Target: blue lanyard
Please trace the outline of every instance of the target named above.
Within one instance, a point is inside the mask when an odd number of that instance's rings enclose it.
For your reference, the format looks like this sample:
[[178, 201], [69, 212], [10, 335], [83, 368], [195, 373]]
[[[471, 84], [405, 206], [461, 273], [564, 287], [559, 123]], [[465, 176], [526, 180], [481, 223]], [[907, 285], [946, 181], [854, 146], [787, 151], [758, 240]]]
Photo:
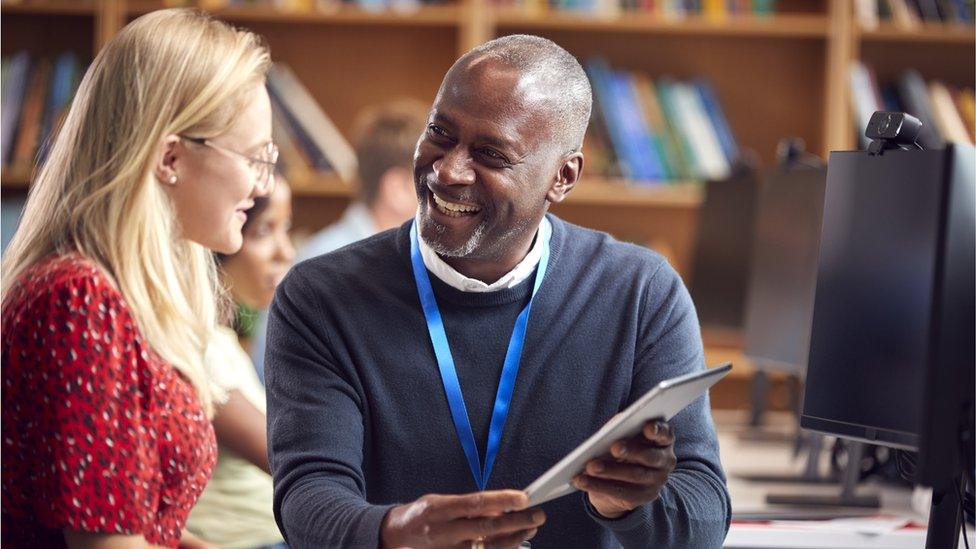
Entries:
[[479, 490], [485, 489], [499, 448], [503, 429], [509, 410], [525, 338], [528, 319], [532, 303], [544, 277], [549, 259], [549, 242], [544, 240], [541, 256], [536, 273], [531, 297], [529, 302], [517, 317], [506, 355], [492, 413], [483, 472], [480, 466], [480, 459], [464, 401], [442, 319], [419, 247], [416, 222], [411, 226], [411, 257], [413, 272], [445, 391], [458, 437]]

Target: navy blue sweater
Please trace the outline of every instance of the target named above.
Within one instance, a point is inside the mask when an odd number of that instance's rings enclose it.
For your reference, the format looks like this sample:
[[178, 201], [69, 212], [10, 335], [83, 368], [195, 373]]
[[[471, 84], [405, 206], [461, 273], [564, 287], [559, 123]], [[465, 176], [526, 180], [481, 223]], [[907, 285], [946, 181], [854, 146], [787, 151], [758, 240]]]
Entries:
[[[408, 224], [295, 266], [280, 286], [271, 309], [266, 365], [270, 456], [275, 485], [274, 513], [291, 547], [377, 547], [380, 524], [391, 505], [408, 502], [428, 493], [470, 493], [478, 490], [455, 432], [411, 270]], [[513, 399], [488, 489], [524, 488], [618, 412], [663, 379], [703, 369], [703, 351], [694, 306], [679, 277], [661, 256], [641, 247], [618, 242], [607, 235], [568, 224], [551, 215], [552, 229], [550, 264], [533, 306]], [[601, 520], [579, 492], [542, 505], [548, 519], [532, 542], [533, 548], [666, 547], [720, 547], [730, 522], [730, 503], [707, 397], [703, 397], [672, 419], [678, 463], [658, 499], [616, 520]], [[513, 288], [487, 293], [465, 293], [452, 288], [431, 275], [480, 454], [484, 455], [490, 416], [506, 349], [516, 317], [530, 297], [532, 277]]]

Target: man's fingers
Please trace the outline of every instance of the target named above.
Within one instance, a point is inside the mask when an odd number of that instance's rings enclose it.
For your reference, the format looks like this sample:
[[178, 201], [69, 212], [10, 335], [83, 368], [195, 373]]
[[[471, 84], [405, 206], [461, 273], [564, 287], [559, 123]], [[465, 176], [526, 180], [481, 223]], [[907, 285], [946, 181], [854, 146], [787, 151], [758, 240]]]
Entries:
[[[637, 440], [631, 439], [624, 441], [618, 441], [611, 446], [611, 456], [621, 462], [640, 465], [650, 468], [671, 471], [677, 462], [671, 446], [665, 447], [652, 446]], [[613, 460], [602, 460], [608, 462]]]
[[576, 477], [573, 482], [576, 487], [592, 495], [602, 495], [623, 502], [629, 503], [633, 507], [656, 499], [661, 487], [657, 485], [643, 485], [613, 480], [601, 479], [584, 474]]
[[674, 434], [670, 425], [666, 422], [658, 420], [653, 420], [646, 423], [642, 430], [643, 437], [648, 441], [659, 446], [671, 446], [674, 442]]
[[663, 484], [667, 477], [667, 472], [660, 469], [647, 467], [642, 464], [622, 463], [604, 460], [593, 460], [587, 463], [585, 470], [586, 474], [593, 477], [637, 484], [647, 484], [656, 483]]
[[432, 535], [435, 541], [446, 544], [451, 544], [463, 540], [504, 536], [518, 532], [537, 528], [545, 522], [545, 513], [539, 509], [533, 509], [503, 514], [492, 517], [460, 518], [442, 524]]
[[488, 549], [517, 549], [523, 541], [530, 539], [536, 535], [537, 529], [533, 528], [528, 530], [522, 530], [514, 533], [487, 539], [485, 541], [485, 547]]
[[528, 498], [524, 492], [515, 490], [499, 490], [497, 491], [488, 491], [462, 495], [447, 495], [427, 496], [428, 507], [426, 511], [430, 520], [437, 521], [446, 521], [466, 517], [478, 517], [498, 515], [503, 513], [525, 509], [528, 505]]

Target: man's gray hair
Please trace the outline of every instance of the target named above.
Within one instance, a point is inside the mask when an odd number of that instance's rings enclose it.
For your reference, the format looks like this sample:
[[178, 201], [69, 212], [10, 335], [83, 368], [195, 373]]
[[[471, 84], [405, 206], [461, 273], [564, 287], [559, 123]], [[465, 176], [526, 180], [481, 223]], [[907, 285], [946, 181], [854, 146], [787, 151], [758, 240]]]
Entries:
[[560, 143], [567, 148], [566, 152], [580, 150], [591, 113], [592, 103], [592, 93], [589, 81], [581, 65], [573, 55], [551, 40], [533, 35], [509, 35], [494, 39], [467, 52], [458, 62], [484, 58], [496, 59], [528, 76], [547, 87], [554, 108], [552, 128]]

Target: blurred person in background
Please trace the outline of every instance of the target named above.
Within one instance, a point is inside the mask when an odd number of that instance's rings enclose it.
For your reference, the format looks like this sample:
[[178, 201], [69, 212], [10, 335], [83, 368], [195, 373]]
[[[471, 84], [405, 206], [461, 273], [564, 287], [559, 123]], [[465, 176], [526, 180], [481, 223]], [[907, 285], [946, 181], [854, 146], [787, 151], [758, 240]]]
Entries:
[[2, 426], [4, 434], [2, 472], [2, 544], [11, 547], [211, 547], [184, 530], [186, 518], [211, 475], [218, 451], [210, 418], [216, 397], [205, 373], [204, 354], [218, 319], [218, 278], [212, 251], [233, 255], [242, 245], [241, 229], [255, 200], [272, 191], [276, 149], [271, 139], [271, 108], [263, 83], [271, 55], [258, 36], [212, 19], [198, 10], [174, 9], [149, 13], [126, 26], [99, 53], [85, 75], [47, 160], [34, 179], [20, 226], [4, 256], [2, 267]]
[[[356, 197], [337, 222], [323, 229], [308, 239], [299, 251], [297, 262], [327, 253], [377, 233], [400, 225], [416, 213], [417, 203], [412, 177], [412, 156], [418, 139], [425, 130], [427, 110], [422, 103], [413, 100], [403, 99], [364, 110], [357, 118], [352, 132], [358, 163], [358, 185]], [[267, 313], [262, 311], [253, 334], [251, 356], [262, 380], [267, 319]]]
[[249, 338], [254, 323], [247, 312], [264, 309], [270, 304], [277, 286], [296, 257], [289, 234], [292, 213], [290, 188], [279, 175], [272, 195], [255, 199], [243, 228], [243, 245], [237, 254], [217, 256], [222, 279], [239, 311], [233, 327], [221, 326], [206, 353], [206, 367], [219, 391], [227, 396], [225, 401], [217, 404], [213, 423], [219, 447], [217, 464], [213, 476], [190, 515], [186, 526], [190, 531], [226, 549], [246, 549], [285, 546], [272, 511], [273, 486], [268, 463], [264, 388], [238, 338]]

